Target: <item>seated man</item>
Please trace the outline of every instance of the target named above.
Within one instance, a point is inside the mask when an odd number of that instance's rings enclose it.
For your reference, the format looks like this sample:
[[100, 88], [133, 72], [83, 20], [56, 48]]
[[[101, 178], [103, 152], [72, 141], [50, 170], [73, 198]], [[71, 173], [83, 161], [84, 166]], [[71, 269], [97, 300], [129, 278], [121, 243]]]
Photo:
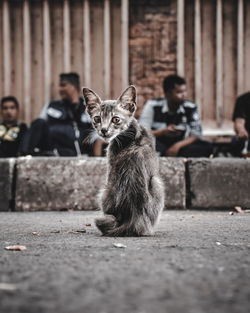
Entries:
[[189, 101], [185, 100], [186, 92], [186, 83], [184, 79], [177, 75], [168, 75], [163, 82], [163, 87], [165, 98], [161, 98], [147, 101], [142, 111], [139, 121], [144, 127], [152, 130], [152, 134], [156, 137], [156, 149], [161, 156], [166, 156], [199, 157], [209, 157], [212, 152], [212, 146], [210, 143], [201, 140], [202, 136], [202, 132], [200, 119], [196, 105]]
[[42, 111], [38, 119], [32, 122], [30, 129], [25, 138], [24, 147], [25, 154], [38, 155], [78, 156], [83, 154], [92, 155], [97, 155], [98, 153], [89, 142], [88, 137], [92, 131], [92, 127], [90, 119], [87, 113], [83, 98], [79, 96], [80, 94], [80, 86], [79, 75], [76, 73], [62, 73], [60, 76], [59, 92], [61, 99], [52, 101], [47, 104]]
[[236, 136], [232, 141], [232, 149], [231, 153], [235, 156], [241, 156], [245, 154], [247, 154], [250, 149], [250, 142], [249, 138], [250, 130], [250, 92], [249, 92], [242, 95], [237, 98], [233, 115], [234, 127], [235, 133], [236, 131]]
[[12, 96], [8, 96], [1, 99], [1, 108], [0, 106], [1, 114], [3, 119], [0, 123], [0, 158], [9, 157], [17, 157], [20, 153], [20, 148], [23, 137], [27, 129], [26, 124], [18, 122], [19, 104], [16, 98]]

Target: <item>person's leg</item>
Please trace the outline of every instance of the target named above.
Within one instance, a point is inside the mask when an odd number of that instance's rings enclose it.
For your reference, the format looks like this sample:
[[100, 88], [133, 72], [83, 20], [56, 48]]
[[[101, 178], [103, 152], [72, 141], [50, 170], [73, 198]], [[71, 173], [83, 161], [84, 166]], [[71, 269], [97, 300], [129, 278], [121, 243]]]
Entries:
[[22, 145], [22, 149], [21, 147], [22, 154], [32, 154], [30, 155], [38, 154], [38, 155], [43, 152], [46, 151], [52, 150], [50, 138], [48, 125], [46, 121], [42, 119], [37, 119], [32, 122], [30, 127], [25, 136]]
[[242, 151], [244, 147], [245, 141], [245, 139], [240, 139], [236, 137], [233, 137], [231, 143], [230, 151], [233, 156], [237, 157], [241, 157], [242, 155]]
[[197, 140], [197, 141], [191, 144], [180, 149], [179, 154], [178, 152], [178, 157], [209, 157], [212, 153], [213, 149], [212, 148], [212, 144], [209, 142], [201, 140]]
[[166, 152], [167, 148], [165, 144], [160, 141], [156, 139], [155, 146], [156, 151], [157, 151], [160, 156], [165, 156], [166, 154]]
[[161, 156], [166, 156], [167, 150], [175, 143], [182, 139], [182, 137], [172, 137], [160, 136], [156, 138], [156, 150], [160, 155]]

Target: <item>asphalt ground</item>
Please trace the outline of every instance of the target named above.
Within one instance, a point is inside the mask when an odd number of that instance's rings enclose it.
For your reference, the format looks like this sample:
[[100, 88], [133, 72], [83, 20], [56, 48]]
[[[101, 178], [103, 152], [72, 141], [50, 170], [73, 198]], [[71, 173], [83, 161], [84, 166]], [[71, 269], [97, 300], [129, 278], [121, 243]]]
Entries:
[[[0, 213], [0, 312], [9, 313], [13, 312], [34, 313], [46, 312], [71, 313], [118, 313], [122, 312], [137, 313], [175, 313], [179, 312], [192, 313], [250, 312], [250, 214], [236, 213], [230, 216], [228, 211], [176, 211], [164, 211], [154, 236], [148, 237], [112, 238], [102, 237], [94, 225], [94, 219], [102, 212], [36, 212], [18, 213], [4, 212]], [[27, 251], [7, 251], [5, 247], [18, 244], [27, 246]], [[119, 244], [125, 245], [119, 248]]]

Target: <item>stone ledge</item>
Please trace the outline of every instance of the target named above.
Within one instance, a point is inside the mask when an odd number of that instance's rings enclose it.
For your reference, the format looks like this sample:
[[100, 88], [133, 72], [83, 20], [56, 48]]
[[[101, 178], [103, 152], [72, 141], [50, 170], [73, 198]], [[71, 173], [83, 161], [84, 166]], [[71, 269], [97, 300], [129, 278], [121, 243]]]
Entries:
[[10, 210], [11, 202], [12, 198], [12, 188], [13, 180], [14, 170], [16, 159], [14, 158], [9, 158], [5, 159], [0, 159], [0, 211], [6, 211]]
[[[16, 205], [16, 211], [54, 210], [73, 209], [78, 210], [93, 210], [98, 209], [98, 196], [100, 189], [105, 185], [106, 169], [106, 158], [61, 158], [21, 158], [17, 159]], [[160, 161], [161, 175], [165, 183], [166, 197], [166, 206], [169, 208], [185, 208], [185, 168], [182, 160], [173, 158], [169, 159], [163, 157]]]
[[103, 186], [105, 181], [106, 163], [105, 158], [75, 158], [69, 158], [65, 157], [55, 158], [18, 158], [17, 163], [16, 204], [16, 211], [56, 210], [70, 209], [81, 210], [93, 210], [98, 208], [97, 196], [99, 189]]
[[183, 159], [177, 158], [166, 158], [162, 157], [159, 162], [160, 168], [160, 174], [165, 186], [165, 208], [169, 208], [174, 209], [172, 208], [186, 209], [186, 190], [185, 169], [185, 165]]
[[[0, 211], [10, 210], [10, 203], [15, 201], [15, 210], [20, 211], [57, 210], [71, 209], [78, 210], [93, 210], [98, 209], [98, 194], [105, 182], [106, 164], [106, 158], [37, 158], [26, 157], [14, 159], [0, 159]], [[183, 159], [175, 158], [160, 158], [160, 173], [165, 185], [165, 208], [186, 209], [186, 195], [189, 200], [187, 208], [206, 209], [211, 208], [228, 209], [238, 205], [244, 208], [250, 208], [250, 169], [250, 159], [235, 159], [226, 158], [204, 159], [189, 159], [185, 165]]]
[[213, 159], [189, 159], [187, 165], [188, 167], [187, 176], [191, 201], [190, 206], [192, 208], [232, 208], [236, 206], [240, 206], [248, 208], [250, 207], [250, 159], [215, 158]]

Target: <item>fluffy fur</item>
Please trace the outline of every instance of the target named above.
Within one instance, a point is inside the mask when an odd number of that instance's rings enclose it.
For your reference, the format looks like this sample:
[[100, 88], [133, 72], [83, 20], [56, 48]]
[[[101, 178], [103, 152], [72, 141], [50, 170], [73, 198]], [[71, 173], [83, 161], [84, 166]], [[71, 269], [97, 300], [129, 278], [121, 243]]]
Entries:
[[100, 137], [109, 144], [107, 150], [108, 165], [106, 186], [101, 196], [101, 206], [105, 217], [96, 219], [96, 225], [103, 235], [108, 236], [140, 236], [152, 234], [153, 228], [157, 222], [164, 205], [164, 191], [162, 182], [159, 176], [158, 162], [158, 158], [155, 153], [152, 137], [145, 128], [139, 125], [133, 116], [136, 108], [136, 90], [134, 86], [129, 86], [117, 100], [110, 100], [102, 101], [98, 95], [93, 91], [87, 88], [83, 88], [83, 95], [85, 99], [87, 110], [92, 120], [93, 125]]

